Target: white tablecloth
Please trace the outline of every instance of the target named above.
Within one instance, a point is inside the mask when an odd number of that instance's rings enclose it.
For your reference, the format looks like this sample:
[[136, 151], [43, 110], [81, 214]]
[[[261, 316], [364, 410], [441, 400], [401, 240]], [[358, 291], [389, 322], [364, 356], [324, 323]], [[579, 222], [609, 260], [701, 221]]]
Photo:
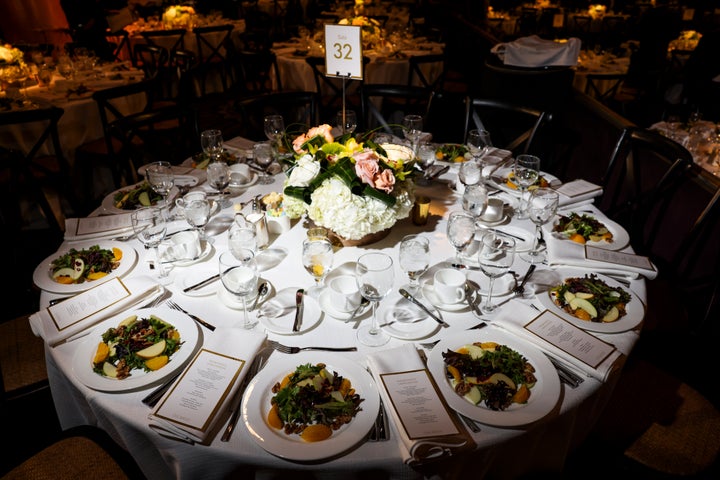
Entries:
[[[299, 471], [312, 472], [313, 478], [390, 478], [423, 478], [439, 472], [455, 479], [465, 474], [470, 478], [515, 478], [533, 471], [560, 470], [569, 451], [582, 441], [597, 419], [612, 392], [616, 376], [603, 383], [589, 377], [576, 389], [563, 388], [556, 412], [536, 424], [519, 428], [502, 428], [481, 424], [481, 432], [472, 434], [478, 448], [476, 452], [417, 470], [404, 465], [397, 441], [399, 431], [391, 424], [391, 440], [384, 442], [365, 442], [338, 458], [307, 464], [285, 460], [267, 453], [251, 438], [241, 418], [237, 429], [228, 443], [222, 443], [218, 435], [209, 447], [189, 445], [160, 437], [148, 427], [147, 415], [151, 410], [140, 401], [152, 388], [132, 392], [104, 393], [87, 388], [73, 374], [71, 364], [78, 343], [71, 342], [54, 348], [46, 348], [49, 379], [56, 408], [63, 429], [82, 424], [98, 424], [134, 456], [148, 478], [165, 479], [276, 478]], [[341, 270], [354, 263], [360, 254], [369, 249], [385, 251], [397, 260], [399, 239], [406, 234], [422, 232], [431, 239], [432, 265], [453, 258], [453, 250], [445, 236], [447, 211], [459, 208], [459, 198], [446, 186], [454, 182], [459, 167], [455, 165], [431, 187], [419, 187], [419, 192], [431, 197], [431, 216], [426, 226], [417, 227], [407, 219], [400, 221], [387, 238], [369, 246], [343, 248], [335, 253], [334, 270]], [[306, 225], [301, 221], [293, 224], [291, 230], [281, 235], [271, 235], [271, 244], [266, 253], [283, 259], [276, 266], [262, 272], [261, 277], [270, 282], [274, 289], [309, 287], [313, 282], [303, 268], [298, 253], [301, 242], [306, 235]], [[317, 327], [299, 336], [285, 336], [269, 333], [269, 338], [291, 345], [358, 346], [358, 351], [342, 355], [366, 365], [366, 355], [379, 349], [399, 347], [408, 341], [393, 338], [383, 347], [371, 348], [358, 344], [353, 322], [348, 323], [325, 316]], [[191, 297], [183, 294], [177, 284], [170, 284], [174, 301], [220, 328], [240, 324], [242, 313], [225, 306], [217, 296]], [[187, 267], [177, 267], [170, 273], [177, 278], [189, 275], [198, 280], [216, 273], [218, 253], [227, 250], [227, 232], [214, 234], [214, 253], [206, 261]], [[442, 312], [449, 326], [420, 341], [431, 341], [453, 332], [460, 332], [480, 322], [471, 312]], [[256, 185], [233, 200], [237, 202], [247, 200], [257, 193], [281, 190], [283, 174], [279, 174], [272, 185]], [[149, 254], [136, 240], [127, 243], [139, 252], [139, 263], [129, 275], [152, 274], [147, 263]], [[230, 207], [213, 217], [207, 231], [213, 235], [214, 225], [227, 225], [233, 216]], [[645, 298], [644, 280], [634, 280], [631, 287], [641, 298]], [[407, 283], [407, 279], [396, 263], [396, 288]], [[630, 332], [611, 335], [598, 335], [608, 342], [636, 334]], [[529, 265], [518, 258], [512, 269], [523, 275]], [[513, 225], [532, 230], [532, 225], [527, 221], [512, 220]], [[57, 295], [42, 292], [42, 306]], [[170, 231], [188, 228], [184, 221], [177, 221]], [[470, 272], [471, 278], [482, 278], [481, 272]], [[360, 317], [363, 322], [370, 321], [367, 313]], [[205, 337], [214, 334], [203, 328]], [[532, 298], [525, 303], [540, 304]], [[527, 286], [532, 291], [532, 279]], [[512, 308], [510, 301], [504, 308]]]

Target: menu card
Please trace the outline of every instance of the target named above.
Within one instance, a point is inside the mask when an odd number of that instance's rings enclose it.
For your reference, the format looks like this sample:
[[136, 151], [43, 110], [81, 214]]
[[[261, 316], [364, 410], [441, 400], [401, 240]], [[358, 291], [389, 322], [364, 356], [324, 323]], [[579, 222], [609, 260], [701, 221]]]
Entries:
[[99, 237], [116, 234], [125, 231], [132, 231], [131, 212], [115, 215], [106, 215], [78, 218], [67, 218], [65, 224], [66, 228], [65, 232], [65, 240], [76, 240]]
[[158, 403], [149, 416], [150, 426], [161, 434], [191, 443], [198, 442], [208, 445], [229, 413], [229, 409], [241, 383], [258, 351], [265, 340], [267, 335], [233, 328], [216, 330], [207, 340], [174, 384]]
[[368, 356], [370, 370], [378, 383], [380, 395], [399, 433], [399, 444], [405, 463], [414, 465], [433, 460], [441, 459], [466, 450], [474, 449], [475, 443], [458, 419], [449, 409], [413, 344], [407, 344], [401, 347], [382, 351]]
[[614, 251], [586, 245], [585, 248], [585, 258], [591, 260], [599, 261], [636, 268], [655, 271], [655, 267], [647, 256], [643, 256], [624, 252]]
[[575, 180], [565, 183], [554, 189], [560, 194], [559, 205], [563, 207], [578, 204], [591, 203], [591, 199], [602, 195], [603, 191], [602, 187], [582, 179]]

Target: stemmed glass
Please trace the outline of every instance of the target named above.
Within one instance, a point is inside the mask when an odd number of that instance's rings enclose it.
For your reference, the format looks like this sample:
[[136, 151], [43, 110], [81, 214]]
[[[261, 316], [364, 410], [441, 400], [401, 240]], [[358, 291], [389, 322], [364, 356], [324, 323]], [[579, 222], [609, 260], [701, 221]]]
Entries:
[[513, 183], [517, 184], [521, 191], [521, 195], [516, 218], [522, 219], [527, 218], [527, 210], [526, 192], [530, 186], [534, 184], [539, 179], [540, 159], [536, 156], [525, 154], [521, 154], [516, 157], [513, 169]]
[[280, 142], [285, 132], [285, 126], [283, 116], [278, 114], [274, 114], [270, 115], [266, 115], [263, 120], [264, 128], [264, 132], [266, 136], [271, 143], [273, 151], [273, 157], [276, 157], [280, 147]]
[[515, 240], [498, 232], [489, 232], [482, 236], [480, 248], [478, 254], [478, 261], [482, 272], [489, 277], [489, 282], [488, 293], [485, 303], [481, 305], [481, 311], [486, 314], [492, 313], [496, 310], [497, 306], [492, 303], [492, 294], [495, 279], [507, 273], [512, 265], [514, 260], [515, 250]]
[[458, 179], [463, 186], [463, 191], [458, 193], [464, 193], [464, 190], [470, 185], [475, 185], [481, 182], [482, 170], [482, 166], [473, 158], [461, 163], [458, 173]]
[[462, 211], [456, 211], [450, 213], [447, 226], [447, 236], [449, 241], [456, 250], [456, 259], [458, 263], [462, 263], [461, 258], [461, 252], [473, 241], [475, 234], [475, 218], [472, 214]]
[[343, 111], [337, 112], [336, 117], [336, 125], [342, 134], [350, 133], [348, 134], [353, 134], [358, 124], [356, 113], [354, 110], [347, 110], [347, 108], [344, 112], [344, 120], [343, 117]]
[[251, 322], [248, 315], [247, 308], [247, 298], [254, 293], [256, 293], [258, 280], [257, 264], [253, 252], [248, 249], [242, 249], [235, 253], [227, 251], [222, 253], [219, 258], [219, 272], [222, 284], [227, 291], [241, 300], [243, 307], [243, 327], [246, 329], [251, 329], [256, 325], [257, 320]]
[[162, 210], [157, 207], [143, 207], [136, 210], [131, 213], [131, 221], [133, 230], [146, 249], [153, 249], [155, 257], [154, 267], [157, 272], [159, 279], [166, 279], [168, 275], [162, 264], [159, 253], [159, 246], [165, 237], [167, 230], [167, 225], [165, 216]]
[[368, 346], [380, 346], [386, 344], [390, 337], [380, 328], [376, 312], [378, 303], [391, 291], [394, 283], [394, 270], [392, 258], [384, 253], [374, 252], [361, 255], [356, 264], [356, 280], [362, 296], [373, 303], [371, 325], [363, 325], [358, 330], [357, 337], [360, 342]]
[[210, 162], [219, 160], [223, 152], [223, 139], [221, 130], [215, 129], [209, 129], [201, 132], [201, 145], [203, 152], [207, 155], [210, 160]]
[[230, 201], [225, 198], [225, 191], [229, 185], [231, 179], [229, 166], [224, 161], [216, 161], [208, 163], [206, 170], [207, 183], [214, 189], [217, 190], [219, 197], [219, 204], [221, 208], [225, 208], [230, 205]]
[[253, 159], [256, 164], [262, 168], [261, 174], [258, 180], [259, 184], [270, 184], [274, 182], [272, 176], [268, 174], [267, 170], [274, 160], [273, 149], [274, 148], [269, 142], [259, 142], [254, 145], [253, 150]]
[[476, 221], [484, 214], [488, 204], [488, 191], [484, 184], [466, 185], [462, 198], [462, 204], [463, 210], [473, 215]]
[[430, 244], [428, 238], [417, 234], [405, 235], [401, 241], [399, 249], [399, 264], [401, 268], [409, 277], [408, 291], [413, 294], [418, 290], [420, 285], [419, 280], [420, 276], [426, 271], [429, 266], [430, 258]]
[[490, 134], [488, 131], [480, 129], [473, 129], [468, 132], [467, 145], [473, 159], [477, 162], [480, 167], [481, 172], [480, 175], [480, 181], [484, 180], [483, 179], [482, 171], [485, 165], [484, 162], [484, 157], [487, 153], [492, 145]]
[[556, 214], [559, 202], [559, 195], [555, 190], [548, 188], [538, 188], [531, 193], [527, 207], [528, 217], [536, 226], [534, 248], [526, 254], [520, 255], [520, 258], [532, 264], [537, 263], [542, 263], [545, 259], [545, 254], [541, 251], [540, 244], [541, 230], [542, 226], [551, 220]]
[[205, 231], [205, 227], [209, 221], [211, 209], [211, 202], [205, 197], [198, 198], [195, 198], [186, 203], [184, 207], [186, 222], [198, 232], [201, 241], [212, 243], [214, 240], [207, 237]]
[[171, 164], [166, 161], [157, 161], [146, 166], [146, 176], [148, 183], [155, 192], [163, 197], [163, 207], [167, 207], [169, 210], [168, 197], [174, 185], [174, 175]]
[[333, 263], [334, 252], [332, 244], [330, 240], [326, 238], [313, 237], [315, 238], [307, 238], [303, 240], [302, 249], [302, 263], [305, 269], [315, 280], [315, 285], [311, 288], [307, 290], [307, 294], [314, 298], [319, 297], [320, 290], [324, 287], [324, 280], [332, 267]]
[[423, 124], [422, 116], [413, 114], [405, 115], [402, 124], [404, 128], [404, 136], [410, 141], [414, 159], [416, 156], [417, 144], [422, 134]]

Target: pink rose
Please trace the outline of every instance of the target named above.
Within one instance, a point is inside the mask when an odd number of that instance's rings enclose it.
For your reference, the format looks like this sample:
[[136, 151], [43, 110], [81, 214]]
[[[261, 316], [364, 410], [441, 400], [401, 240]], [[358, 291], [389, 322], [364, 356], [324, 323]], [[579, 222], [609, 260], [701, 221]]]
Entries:
[[374, 186], [373, 180], [379, 169], [379, 167], [376, 159], [367, 156], [363, 156], [360, 158], [356, 157], [355, 170], [356, 174], [362, 182]]
[[319, 135], [323, 137], [326, 142], [330, 143], [334, 141], [334, 138], [331, 133], [332, 128], [329, 124], [324, 124], [319, 126], [311, 128], [307, 133], [307, 138], [312, 138]]
[[390, 169], [386, 169], [379, 173], [375, 178], [375, 188], [382, 190], [388, 193], [392, 192], [395, 182], [395, 177], [393, 173]]
[[306, 153], [306, 151], [301, 148], [303, 144], [307, 141], [308, 137], [304, 134], [301, 134], [293, 140], [293, 150], [297, 153]]

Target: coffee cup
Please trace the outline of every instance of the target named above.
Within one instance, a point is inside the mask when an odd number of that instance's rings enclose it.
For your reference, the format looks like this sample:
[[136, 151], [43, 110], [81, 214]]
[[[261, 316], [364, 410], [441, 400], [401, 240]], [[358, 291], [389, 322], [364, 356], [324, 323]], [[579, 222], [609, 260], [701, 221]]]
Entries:
[[247, 185], [252, 179], [252, 173], [249, 166], [243, 163], [236, 163], [229, 166], [230, 176], [230, 180], [229, 187], [241, 187]]
[[434, 291], [438, 299], [445, 304], [455, 304], [462, 301], [465, 295], [464, 290], [466, 279], [465, 274], [455, 269], [445, 268], [437, 271], [434, 275]]
[[361, 303], [361, 295], [354, 277], [347, 275], [342, 275], [332, 278], [328, 283], [329, 304], [337, 311], [345, 313], [351, 312]]
[[187, 193], [182, 197], [175, 199], [176, 209], [176, 213], [178, 217], [183, 218], [185, 217], [185, 212], [184, 210], [186, 205], [193, 201], [200, 200], [207, 198], [207, 193], [201, 190], [195, 190]]
[[199, 235], [197, 231], [182, 231], [176, 233], [170, 237], [171, 241], [165, 252], [165, 256], [168, 261], [189, 260], [195, 259], [200, 255], [201, 249]]
[[489, 198], [488, 201], [487, 206], [484, 213], [480, 217], [480, 221], [491, 223], [500, 221], [503, 217], [504, 211], [504, 203], [502, 199], [496, 198]]

